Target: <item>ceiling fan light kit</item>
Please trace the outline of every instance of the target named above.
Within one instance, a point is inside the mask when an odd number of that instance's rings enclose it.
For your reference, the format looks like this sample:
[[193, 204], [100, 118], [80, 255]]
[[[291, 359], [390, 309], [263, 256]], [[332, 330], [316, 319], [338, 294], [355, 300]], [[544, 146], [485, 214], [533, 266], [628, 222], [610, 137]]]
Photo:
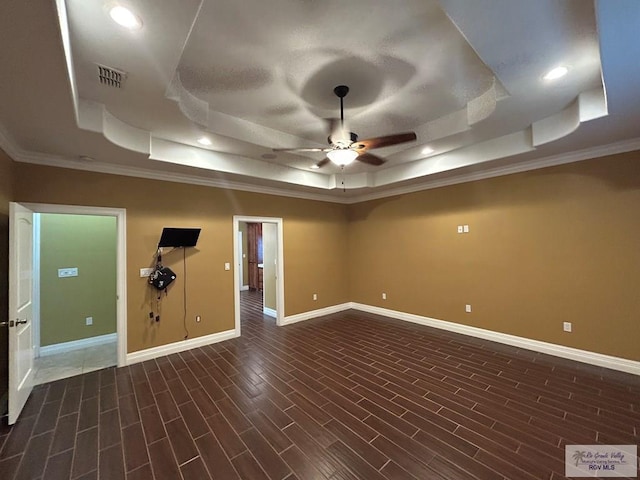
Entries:
[[349, 148], [344, 149], [338, 149], [327, 152], [327, 157], [335, 164], [342, 167], [346, 166], [352, 163], [358, 156], [358, 152]]

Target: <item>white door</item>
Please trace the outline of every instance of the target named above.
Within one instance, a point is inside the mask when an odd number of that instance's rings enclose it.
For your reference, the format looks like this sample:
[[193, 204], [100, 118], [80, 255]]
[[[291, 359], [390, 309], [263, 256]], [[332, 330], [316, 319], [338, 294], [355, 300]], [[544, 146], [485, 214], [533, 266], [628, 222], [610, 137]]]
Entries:
[[15, 423], [32, 390], [34, 373], [33, 333], [32, 327], [33, 289], [33, 212], [21, 205], [13, 202], [10, 205], [9, 234], [9, 314], [8, 318], [9, 338], [9, 385], [8, 404], [9, 410], [8, 421], [10, 425]]
[[239, 230], [238, 235], [238, 254], [239, 262], [237, 266], [236, 266], [238, 270], [239, 286], [240, 291], [244, 285], [243, 272], [244, 253], [243, 252], [243, 232]]

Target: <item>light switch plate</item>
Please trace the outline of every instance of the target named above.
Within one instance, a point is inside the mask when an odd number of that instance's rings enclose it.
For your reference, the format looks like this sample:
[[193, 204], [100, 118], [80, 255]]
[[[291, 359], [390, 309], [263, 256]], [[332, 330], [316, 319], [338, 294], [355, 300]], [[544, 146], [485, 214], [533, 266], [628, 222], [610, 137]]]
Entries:
[[58, 277], [60, 278], [77, 277], [78, 275], [78, 270], [77, 266], [72, 268], [66, 268], [58, 269]]
[[225, 262], [224, 267], [224, 268], [226, 271], [230, 270], [230, 264], [229, 262]]
[[463, 227], [462, 225], [458, 225], [457, 228], [457, 233], [463, 233]]

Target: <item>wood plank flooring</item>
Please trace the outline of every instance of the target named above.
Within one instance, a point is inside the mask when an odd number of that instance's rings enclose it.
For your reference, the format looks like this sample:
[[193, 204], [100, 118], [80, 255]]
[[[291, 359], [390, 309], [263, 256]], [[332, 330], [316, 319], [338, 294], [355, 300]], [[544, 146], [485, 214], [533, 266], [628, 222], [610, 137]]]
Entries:
[[544, 480], [564, 478], [564, 444], [638, 444], [640, 440], [640, 377], [633, 376], [363, 313], [350, 311], [279, 328], [272, 319], [262, 315], [261, 292], [243, 292], [242, 337], [123, 368], [109, 368], [36, 387], [17, 425], [0, 427], [0, 479], [245, 479], [249, 480], [364, 479], [503, 479]]

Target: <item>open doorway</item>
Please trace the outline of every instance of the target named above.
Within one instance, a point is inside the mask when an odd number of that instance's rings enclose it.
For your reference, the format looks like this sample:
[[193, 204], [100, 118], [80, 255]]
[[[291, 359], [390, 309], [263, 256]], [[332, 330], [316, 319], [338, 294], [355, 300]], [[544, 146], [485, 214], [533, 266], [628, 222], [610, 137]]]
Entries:
[[116, 365], [123, 366], [126, 360], [126, 306], [124, 302], [125, 280], [125, 213], [123, 209], [36, 204], [26, 204], [34, 213], [34, 286], [33, 341], [35, 360], [34, 384], [44, 383]]
[[242, 322], [250, 319], [254, 320], [275, 321], [277, 325], [281, 324], [284, 314], [284, 287], [282, 219], [269, 217], [246, 217], [234, 216], [234, 258], [235, 310], [236, 330], [239, 336]]

